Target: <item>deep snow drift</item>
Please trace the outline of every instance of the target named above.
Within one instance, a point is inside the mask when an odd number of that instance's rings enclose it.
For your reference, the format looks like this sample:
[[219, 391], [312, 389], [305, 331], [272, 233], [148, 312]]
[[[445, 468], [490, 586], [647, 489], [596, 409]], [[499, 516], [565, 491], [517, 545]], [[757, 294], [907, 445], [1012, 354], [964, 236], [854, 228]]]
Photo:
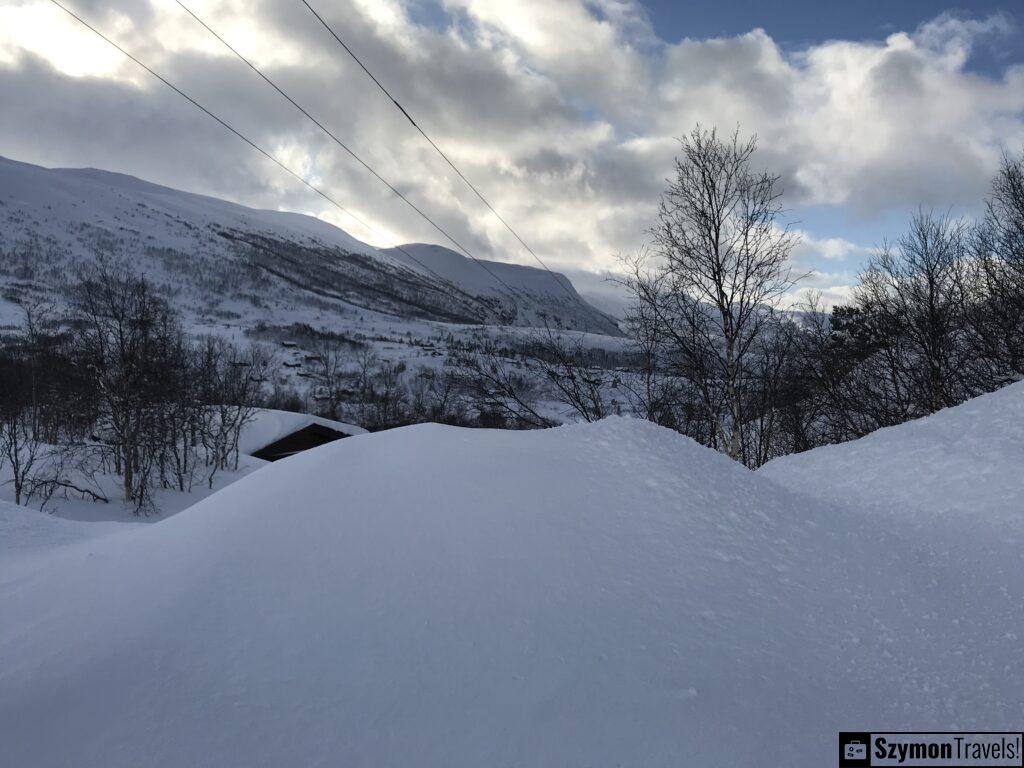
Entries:
[[891, 518], [896, 523], [914, 521], [931, 526], [941, 518], [946, 525], [979, 525], [1005, 536], [1024, 531], [1024, 381], [937, 413], [899, 426], [879, 430], [861, 439], [784, 457], [766, 464], [758, 473], [792, 489], [813, 495], [825, 502], [851, 503]]
[[34, 554], [38, 552], [123, 530], [129, 525], [112, 522], [88, 522], [73, 521], [42, 513], [34, 509], [0, 500], [0, 561]]
[[966, 571], [932, 555], [935, 545], [848, 508], [818, 505], [672, 432], [638, 421], [611, 419], [600, 423], [525, 433], [418, 426], [346, 439], [268, 466], [166, 521], [0, 561], [0, 763], [14, 765], [176, 766], [325, 765], [368, 766], [818, 766], [834, 764], [839, 729], [1014, 729], [1024, 704], [1022, 569], [984, 561]]

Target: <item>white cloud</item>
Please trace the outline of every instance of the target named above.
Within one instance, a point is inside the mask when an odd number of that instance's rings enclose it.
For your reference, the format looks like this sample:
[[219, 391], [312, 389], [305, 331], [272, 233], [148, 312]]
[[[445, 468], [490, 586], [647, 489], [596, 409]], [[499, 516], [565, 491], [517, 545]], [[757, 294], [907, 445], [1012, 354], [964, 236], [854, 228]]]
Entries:
[[839, 237], [830, 237], [818, 238], [806, 231], [797, 231], [800, 241], [793, 255], [795, 260], [799, 262], [805, 262], [818, 257], [833, 261], [844, 261], [852, 257], [865, 257], [873, 253], [873, 248], [860, 245]]
[[[866, 217], [893, 208], [978, 206], [1003, 146], [1024, 146], [1024, 66], [1009, 66], [998, 78], [979, 75], [966, 67], [973, 47], [1007, 33], [1007, 18], [963, 19], [947, 15], [880, 41], [833, 41], [787, 52], [761, 29], [727, 39], [659, 41], [641, 7], [630, 0], [444, 0], [447, 23], [418, 24], [406, 1], [343, 0], [319, 8], [410, 111], [552, 268], [606, 269], [643, 242], [681, 135], [697, 122], [759, 134], [762, 162], [784, 175], [788, 206], [842, 204]], [[94, 165], [261, 206], [314, 211], [353, 230], [338, 214], [78, 27], [34, 0], [0, 6], [0, 100], [20, 107], [0, 113], [0, 154], [50, 165]], [[384, 174], [479, 255], [530, 263], [530, 257], [431, 151], [302, 6], [283, 0], [195, 0], [194, 8]], [[98, 0], [77, 0], [74, 7], [267, 147], [276, 147], [384, 233], [383, 239], [440, 241], [436, 235], [168, 0], [136, 0], [115, 13]], [[819, 257], [846, 264], [863, 258], [868, 248], [818, 231], [805, 237], [797, 262]], [[838, 297], [841, 284], [824, 286]]]
[[856, 273], [852, 271], [828, 272], [817, 270], [811, 270], [784, 298], [783, 305], [789, 308], [799, 309], [806, 306], [812, 295], [816, 296], [820, 305], [827, 309], [839, 304], [845, 304], [850, 302], [856, 277]]
[[794, 310], [806, 309], [813, 294], [816, 300], [814, 304], [824, 310], [829, 310], [838, 305], [850, 304], [853, 290], [852, 284], [840, 283], [833, 285], [825, 285], [814, 288], [803, 286], [787, 294], [782, 303], [783, 308]]

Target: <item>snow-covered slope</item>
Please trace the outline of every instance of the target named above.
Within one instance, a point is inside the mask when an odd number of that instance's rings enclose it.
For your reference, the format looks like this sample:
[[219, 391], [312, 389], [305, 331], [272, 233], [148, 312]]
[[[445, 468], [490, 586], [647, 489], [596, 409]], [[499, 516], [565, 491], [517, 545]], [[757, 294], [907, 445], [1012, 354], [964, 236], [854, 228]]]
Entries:
[[931, 543], [846, 508], [821, 507], [668, 430], [638, 421], [611, 419], [599, 423], [523, 433], [417, 426], [339, 441], [270, 465], [167, 521], [10, 561], [0, 560], [0, 763], [13, 765], [150, 766], [344, 765], [349, 766], [705, 766], [834, 764], [837, 730], [868, 728], [1016, 728], [1024, 702], [1020, 569], [988, 561], [966, 570], [931, 556]]
[[527, 266], [484, 260], [480, 260], [481, 265], [444, 246], [418, 243], [401, 246], [401, 250], [391, 249], [383, 251], [397, 261], [413, 269], [421, 270], [425, 267], [435, 274], [477, 296], [486, 296], [521, 308], [517, 317], [518, 324], [528, 326], [542, 326], [547, 321], [597, 334], [621, 335], [615, 321], [599, 312], [582, 298], [566, 276]]
[[924, 418], [875, 432], [859, 440], [824, 447], [776, 459], [760, 469], [758, 473], [792, 489], [813, 495], [824, 502], [853, 504], [906, 523], [912, 520], [922, 525], [932, 525], [942, 518], [946, 524], [981, 524], [1003, 534], [1024, 532], [1024, 381]]
[[90, 523], [64, 519], [40, 512], [35, 509], [0, 500], [0, 561], [29, 556], [46, 550], [127, 529], [125, 524], [112, 522]]
[[616, 325], [596, 309], [562, 295], [555, 301], [555, 278], [542, 269], [494, 264], [513, 291], [499, 284], [478, 265], [454, 253], [444, 260], [442, 279], [408, 259], [368, 246], [321, 219], [293, 213], [256, 210], [221, 200], [162, 187], [129, 176], [91, 169], [49, 169], [0, 158], [0, 279], [0, 283], [20, 282], [19, 289], [53, 287], [72, 266], [104, 253], [126, 259], [174, 293], [184, 307], [208, 313], [247, 313], [264, 320], [271, 308], [333, 307], [340, 315], [354, 306], [399, 316], [458, 322], [518, 325], [534, 324], [543, 312], [565, 327], [620, 335]]

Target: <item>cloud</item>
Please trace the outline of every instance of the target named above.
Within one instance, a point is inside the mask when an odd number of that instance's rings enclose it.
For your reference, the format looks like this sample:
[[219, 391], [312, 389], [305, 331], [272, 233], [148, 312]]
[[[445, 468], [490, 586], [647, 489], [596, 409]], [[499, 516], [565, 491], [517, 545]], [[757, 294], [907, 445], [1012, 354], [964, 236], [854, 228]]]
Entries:
[[796, 288], [788, 293], [782, 302], [784, 306], [793, 309], [799, 309], [805, 307], [812, 295], [816, 296], [820, 304], [827, 309], [839, 304], [849, 303], [852, 297], [854, 283], [857, 275], [851, 271], [835, 272], [829, 272], [813, 270], [801, 280]]
[[830, 237], [818, 238], [808, 232], [796, 230], [796, 234], [801, 238], [793, 253], [794, 262], [810, 262], [819, 257], [831, 261], [844, 261], [852, 257], [867, 257], [873, 252], [873, 248], [860, 245], [839, 237]]
[[848, 283], [839, 283], [832, 285], [826, 285], [816, 288], [812, 288], [805, 286], [796, 289], [785, 296], [782, 305], [785, 309], [800, 310], [807, 308], [812, 295], [816, 298], [815, 305], [826, 311], [838, 305], [846, 305], [851, 302], [853, 287]]
[[[995, 77], [972, 72], [967, 64], [978, 45], [996, 45], [1011, 27], [1004, 15], [975, 19], [945, 15], [881, 41], [836, 40], [787, 51], [762, 30], [720, 39], [660, 41], [641, 6], [629, 0], [443, 0], [427, 22], [411, 0], [338, 0], [319, 9], [404, 105], [553, 269], [613, 269], [616, 257], [643, 244], [681, 136], [697, 122], [759, 134], [759, 162], [783, 175], [787, 206], [840, 205], [866, 219], [894, 209], [978, 207], [1003, 147], [1024, 147], [1024, 66], [1014, 64]], [[97, 0], [77, 0], [72, 7], [264, 146], [282, 157], [372, 224], [373, 232], [360, 229], [132, 64], [122, 60], [45, 0], [14, 0], [0, 9], [0, 100], [14, 107], [0, 111], [0, 154], [46, 165], [93, 165], [257, 206], [305, 211], [323, 216], [369, 241], [389, 246], [396, 241], [445, 241], [168, 0], [130, 0], [113, 9]], [[532, 263], [530, 256], [462, 184], [301, 5], [283, 0], [193, 0], [191, 6], [478, 256]], [[850, 262], [864, 258], [869, 249], [825, 232], [805, 233], [797, 263]]]

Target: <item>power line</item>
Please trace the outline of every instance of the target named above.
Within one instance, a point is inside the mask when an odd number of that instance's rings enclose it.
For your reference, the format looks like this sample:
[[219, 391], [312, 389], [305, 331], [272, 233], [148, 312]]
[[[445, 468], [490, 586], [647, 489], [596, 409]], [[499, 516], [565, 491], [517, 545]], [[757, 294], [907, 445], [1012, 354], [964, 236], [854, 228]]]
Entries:
[[383, 177], [354, 151], [289, 95], [254, 64], [237, 50], [180, 0], [174, 1], [237, 57], [242, 61], [276, 91], [312, 122], [393, 193], [402, 200], [449, 241], [487, 272], [496, 281], [514, 293], [515, 289], [499, 277], [444, 229]]
[[[216, 122], [320, 196], [371, 232], [381, 233], [338, 202], [334, 198], [293, 170], [178, 87], [129, 52], [57, 0], [49, 0], [55, 5], [95, 34]], [[393, 247], [441, 282], [450, 283], [402, 247]], [[500, 315], [491, 307], [470, 294], [460, 291], [465, 296], [474, 301], [501, 321]]]
[[[554, 277], [556, 282], [570, 298], [578, 302], [585, 310], [589, 311], [580, 298], [562, 283], [557, 273], [553, 272], [507, 221], [500, 214], [488, 200], [420, 126], [409, 113], [315, 9], [310, 4], [307, 0], [300, 0], [337, 42], [402, 114], [406, 119], [462, 180], [537, 262]], [[583, 316], [585, 324], [587, 315]]]

